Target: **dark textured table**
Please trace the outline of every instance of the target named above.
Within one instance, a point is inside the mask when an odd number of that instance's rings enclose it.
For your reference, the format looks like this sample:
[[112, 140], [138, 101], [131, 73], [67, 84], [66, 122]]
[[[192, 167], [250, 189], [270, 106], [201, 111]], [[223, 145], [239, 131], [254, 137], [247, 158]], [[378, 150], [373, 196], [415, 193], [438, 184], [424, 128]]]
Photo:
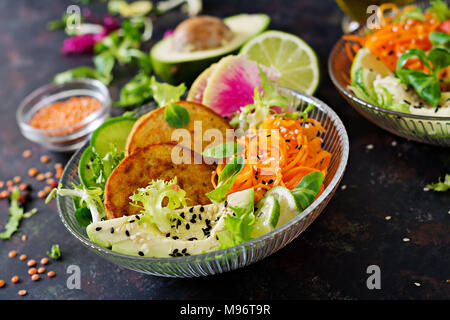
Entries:
[[[320, 217], [297, 239], [275, 254], [249, 267], [224, 274], [198, 279], [176, 279], [148, 276], [118, 267], [102, 259], [84, 247], [66, 231], [58, 216], [55, 201], [46, 207], [36, 195], [39, 184], [34, 181], [33, 200], [27, 208], [38, 207], [39, 213], [22, 221], [19, 234], [14, 235], [11, 240], [0, 240], [0, 279], [6, 280], [7, 285], [0, 289], [0, 299], [16, 299], [18, 289], [28, 289], [28, 295], [22, 299], [230, 299], [237, 298], [260, 299], [449, 299], [450, 257], [450, 193], [423, 192], [424, 186], [450, 171], [450, 149], [429, 146], [408, 141], [383, 131], [362, 118], [341, 98], [329, 79], [326, 69], [328, 54], [341, 34], [340, 24], [342, 13], [333, 1], [272, 1], [206, 1], [204, 14], [226, 16], [243, 12], [263, 12], [272, 16], [271, 28], [298, 34], [316, 50], [321, 62], [323, 81], [317, 96], [333, 108], [342, 119], [348, 131], [351, 149], [347, 170], [340, 188]], [[89, 64], [90, 56], [64, 57], [59, 52], [64, 36], [63, 32], [46, 31], [46, 23], [61, 16], [71, 1], [16, 1], [0, 1], [0, 180], [7, 180], [18, 174], [28, 181], [26, 170], [33, 165], [43, 172], [57, 161], [67, 162], [69, 155], [51, 153], [22, 138], [15, 121], [15, 111], [20, 101], [34, 89], [50, 82], [54, 74], [75, 66]], [[8, 251], [14, 249], [35, 259], [44, 256], [54, 242], [60, 245], [64, 259], [47, 266], [58, 274], [52, 279], [45, 278], [35, 283], [30, 280], [25, 263], [8, 257]], [[155, 20], [155, 39], [159, 39], [165, 30], [174, 26], [184, 18], [181, 13], [173, 12]], [[378, 265], [381, 270], [381, 290], [369, 290], [366, 285], [368, 265]], [[67, 289], [68, 265], [78, 265], [81, 270], [81, 289]], [[6, 222], [8, 201], [0, 200], [0, 227]], [[105, 12], [105, 4], [100, 2], [88, 6], [101, 15]], [[38, 161], [41, 154], [51, 154], [52, 164], [44, 165]], [[25, 149], [33, 150], [33, 157], [25, 160], [20, 156]], [[16, 274], [23, 278], [19, 284], [11, 284], [10, 277]], [[112, 96], [117, 96], [118, 83], [111, 85]], [[21, 233], [29, 236], [27, 241], [21, 241]], [[374, 146], [370, 151], [366, 146], [370, 144]]]

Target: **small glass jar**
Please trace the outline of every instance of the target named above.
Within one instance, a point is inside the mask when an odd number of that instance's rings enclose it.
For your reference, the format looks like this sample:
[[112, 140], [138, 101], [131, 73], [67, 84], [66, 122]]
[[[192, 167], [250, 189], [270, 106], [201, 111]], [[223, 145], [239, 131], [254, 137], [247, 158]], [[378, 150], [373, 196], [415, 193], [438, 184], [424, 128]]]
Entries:
[[[97, 128], [109, 117], [111, 106], [111, 100], [108, 89], [104, 84], [97, 80], [89, 79], [79, 79], [61, 84], [50, 84], [37, 89], [30, 94], [22, 101], [17, 110], [16, 115], [16, 119], [23, 136], [32, 141], [41, 145], [50, 150], [62, 152], [73, 151], [81, 148], [90, 137], [93, 131]], [[101, 104], [100, 108], [91, 113], [80, 121], [67, 127], [54, 129], [40, 129], [33, 127], [29, 124], [34, 115], [42, 108], [57, 102], [66, 100], [72, 97], [91, 97], [97, 99]]]

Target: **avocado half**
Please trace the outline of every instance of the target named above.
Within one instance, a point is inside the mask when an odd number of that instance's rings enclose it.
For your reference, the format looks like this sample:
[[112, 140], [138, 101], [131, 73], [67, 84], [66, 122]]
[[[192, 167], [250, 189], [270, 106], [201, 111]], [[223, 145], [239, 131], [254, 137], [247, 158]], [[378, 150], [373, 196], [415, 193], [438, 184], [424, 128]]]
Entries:
[[225, 56], [231, 54], [237, 53], [242, 45], [252, 38], [265, 30], [268, 26], [270, 22], [269, 16], [262, 14], [240, 14], [223, 19], [224, 23], [231, 29], [234, 35], [233, 39], [223, 47], [219, 48], [185, 53], [176, 52], [172, 47], [172, 36], [166, 37], [155, 44], [150, 53], [155, 73], [160, 76], [163, 80], [171, 84], [176, 85], [183, 83], [190, 85], [202, 71]]

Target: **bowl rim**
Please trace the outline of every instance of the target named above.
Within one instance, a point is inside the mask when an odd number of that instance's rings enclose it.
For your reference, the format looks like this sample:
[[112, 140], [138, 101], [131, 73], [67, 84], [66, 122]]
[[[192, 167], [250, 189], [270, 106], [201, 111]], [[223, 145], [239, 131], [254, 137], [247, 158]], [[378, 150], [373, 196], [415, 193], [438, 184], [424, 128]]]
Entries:
[[[49, 83], [34, 90], [23, 99], [16, 110], [16, 120], [18, 124], [22, 129], [27, 131], [31, 134], [47, 137], [54, 133], [58, 139], [63, 139], [77, 134], [81, 131], [89, 124], [99, 118], [103, 114], [109, 110], [111, 106], [111, 97], [108, 89], [101, 81], [94, 79], [80, 78], [58, 84]], [[90, 85], [96, 88], [86, 89], [87, 90], [96, 91], [104, 96], [105, 101], [101, 101], [101, 107], [87, 116], [83, 120], [66, 127], [54, 129], [40, 129], [30, 126], [28, 122], [26, 122], [24, 118], [26, 114], [23, 109], [34, 99], [37, 98], [49, 90], [56, 90], [60, 92], [70, 91], [65, 89], [64, 88], [70, 85]], [[70, 129], [77, 129], [64, 134], [57, 134]], [[56, 92], [51, 95], [57, 94]]]
[[[325, 113], [330, 115], [334, 120], [335, 126], [339, 134], [339, 139], [342, 149], [342, 154], [335, 174], [329, 184], [318, 198], [308, 207], [302, 212], [281, 227], [275, 229], [264, 235], [233, 247], [213, 251], [196, 255], [177, 257], [142, 257], [118, 253], [102, 247], [83, 237], [69, 225], [62, 212], [62, 197], [57, 196], [57, 207], [60, 218], [66, 228], [70, 233], [87, 247], [108, 256], [120, 259], [130, 259], [141, 262], [150, 263], [177, 263], [184, 262], [188, 263], [212, 258], [216, 258], [237, 251], [245, 252], [248, 247], [252, 247], [262, 243], [268, 239], [280, 234], [303, 219], [316, 209], [335, 189], [341, 180], [344, 174], [348, 160], [350, 146], [347, 132], [343, 123], [335, 111], [322, 101], [314, 97], [289, 88], [280, 88], [283, 90], [307, 103], [311, 103], [315, 105]], [[69, 165], [87, 146], [87, 144], [75, 152], [68, 162]], [[68, 171], [68, 165], [66, 165], [63, 172], [62, 177], [66, 176], [71, 173]]]
[[[333, 63], [332, 58], [337, 57], [338, 46], [342, 44], [347, 40], [343, 38], [345, 35], [344, 33], [334, 45], [329, 55], [327, 64], [328, 70], [329, 75], [334, 85], [338, 90], [342, 94], [349, 98], [351, 100], [370, 109], [380, 112], [388, 113], [397, 117], [406, 118], [410, 118], [427, 121], [450, 121], [450, 117], [429, 116], [425, 115], [419, 115], [408, 113], [399, 112], [387, 109], [377, 106], [359, 98], [350, 91], [340, 83], [337, 79], [332, 67]], [[360, 26], [359, 28], [352, 32], [346, 35], [357, 35], [363, 32], [368, 30], [366, 26]], [[348, 72], [350, 75], [350, 68]]]

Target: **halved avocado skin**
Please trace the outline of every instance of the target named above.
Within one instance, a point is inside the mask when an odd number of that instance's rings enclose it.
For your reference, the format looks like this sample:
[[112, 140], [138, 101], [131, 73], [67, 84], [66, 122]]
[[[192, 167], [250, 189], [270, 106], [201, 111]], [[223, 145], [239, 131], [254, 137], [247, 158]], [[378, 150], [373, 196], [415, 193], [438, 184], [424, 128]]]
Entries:
[[[180, 61], [172, 63], [164, 62], [154, 58], [153, 51], [155, 47], [159, 44], [159, 42], [155, 44], [150, 53], [154, 71], [161, 79], [173, 85], [177, 85], [184, 83], [189, 86], [193, 83], [200, 73], [214, 63], [218, 61], [225, 56], [230, 55], [238, 54], [243, 45], [254, 37], [263, 32], [267, 29], [270, 23], [270, 17], [264, 14], [260, 14], [265, 19], [265, 24], [258, 32], [247, 39], [238, 47], [234, 47], [230, 50], [226, 50], [215, 56], [210, 57], [197, 60], [185, 61], [186, 62]], [[238, 15], [226, 18], [224, 20], [231, 18], [240, 16], [245, 14]]]

